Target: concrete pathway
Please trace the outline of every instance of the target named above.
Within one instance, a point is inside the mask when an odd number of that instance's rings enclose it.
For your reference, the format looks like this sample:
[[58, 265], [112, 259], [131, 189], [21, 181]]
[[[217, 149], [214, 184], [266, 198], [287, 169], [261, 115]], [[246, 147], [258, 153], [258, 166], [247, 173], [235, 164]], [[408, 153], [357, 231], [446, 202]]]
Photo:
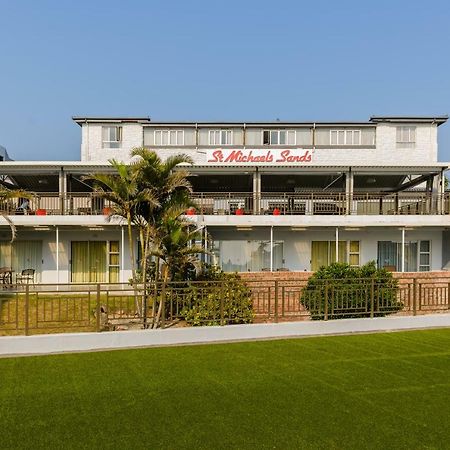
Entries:
[[57, 353], [91, 351], [131, 348], [227, 342], [317, 336], [419, 329], [450, 327], [450, 313], [418, 316], [389, 317], [369, 319], [346, 319], [330, 321], [309, 321], [280, 323], [203, 327], [171, 328], [167, 329], [93, 333], [70, 333], [45, 335], [0, 337], [0, 356], [36, 355]]

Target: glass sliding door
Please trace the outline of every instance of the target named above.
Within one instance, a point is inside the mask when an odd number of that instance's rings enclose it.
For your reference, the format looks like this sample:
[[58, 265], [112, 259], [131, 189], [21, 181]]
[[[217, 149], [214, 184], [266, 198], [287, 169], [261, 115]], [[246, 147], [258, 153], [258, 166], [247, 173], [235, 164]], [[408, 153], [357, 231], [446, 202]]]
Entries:
[[[311, 270], [316, 271], [323, 266], [327, 266], [335, 262], [336, 262], [336, 241], [312, 241], [311, 246]], [[338, 262], [343, 263], [347, 263], [349, 260], [349, 255], [352, 255], [351, 264], [355, 266], [359, 266], [359, 241], [338, 241]]]
[[72, 282], [86, 283], [87, 282], [107, 282], [107, 241], [72, 241], [71, 246], [71, 256], [72, 262], [71, 266], [72, 278], [71, 276]]
[[0, 267], [11, 267], [16, 274], [20, 274], [23, 269], [35, 269], [35, 281], [39, 282], [41, 278], [42, 262], [42, 241], [38, 240], [21, 241], [17, 240], [12, 243], [4, 241], [0, 242]]
[[[424, 271], [428, 271], [432, 268], [430, 267], [431, 255], [431, 242], [427, 240], [422, 241], [409, 241], [405, 242], [404, 253], [404, 270], [407, 272]], [[394, 271], [402, 271], [402, 246], [401, 242], [385, 241], [378, 241], [378, 267], [382, 268], [384, 267]]]
[[[253, 271], [270, 270], [271, 265], [270, 261], [271, 255], [270, 240], [252, 241], [234, 240], [214, 241], [212, 264], [220, 266], [225, 272], [240, 272]], [[284, 243], [281, 241], [273, 241], [273, 269], [276, 270], [283, 267], [284, 259]]]
[[311, 256], [311, 271], [317, 271], [320, 267], [329, 265], [329, 248], [328, 241], [312, 241]]

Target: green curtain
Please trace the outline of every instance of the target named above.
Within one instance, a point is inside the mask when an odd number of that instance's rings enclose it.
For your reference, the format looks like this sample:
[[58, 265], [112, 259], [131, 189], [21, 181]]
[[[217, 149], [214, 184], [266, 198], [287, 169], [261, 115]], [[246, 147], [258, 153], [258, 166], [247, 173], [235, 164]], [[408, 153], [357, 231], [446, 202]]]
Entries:
[[312, 241], [311, 258], [311, 270], [316, 271], [322, 266], [328, 266], [328, 241]]
[[27, 241], [15, 241], [12, 243], [5, 241], [0, 241], [0, 267], [11, 267], [16, 274], [20, 274], [23, 269], [35, 269], [35, 281], [40, 281], [42, 261], [42, 241], [38, 240], [29, 240]]
[[11, 259], [11, 248], [12, 250], [11, 243], [8, 241], [0, 241], [0, 267], [10, 267], [12, 266]]
[[89, 252], [90, 274], [90, 282], [106, 282], [107, 261], [106, 258], [106, 241], [89, 241]]
[[71, 276], [72, 282], [89, 282], [90, 273], [89, 272], [89, 241], [72, 241], [71, 246]]
[[107, 259], [106, 246], [106, 241], [72, 241], [71, 249], [72, 267], [71, 265], [72, 275], [72, 282], [79, 282], [83, 283], [90, 282], [105, 282], [106, 280]]
[[[346, 263], [347, 261], [347, 242], [345, 241], [339, 241], [338, 244], [338, 262], [342, 263]], [[336, 262], [336, 242], [334, 241], [329, 241], [330, 254], [330, 258], [328, 264], [332, 264], [332, 263]]]

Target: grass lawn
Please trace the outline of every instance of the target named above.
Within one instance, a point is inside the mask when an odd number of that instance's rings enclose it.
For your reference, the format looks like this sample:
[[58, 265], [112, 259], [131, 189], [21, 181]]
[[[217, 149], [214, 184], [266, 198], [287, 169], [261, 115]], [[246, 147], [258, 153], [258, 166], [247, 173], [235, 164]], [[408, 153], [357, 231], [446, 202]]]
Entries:
[[395, 333], [164, 348], [18, 358], [0, 359], [0, 448], [131, 448], [206, 448], [288, 448], [383, 449], [450, 448], [450, 329]]

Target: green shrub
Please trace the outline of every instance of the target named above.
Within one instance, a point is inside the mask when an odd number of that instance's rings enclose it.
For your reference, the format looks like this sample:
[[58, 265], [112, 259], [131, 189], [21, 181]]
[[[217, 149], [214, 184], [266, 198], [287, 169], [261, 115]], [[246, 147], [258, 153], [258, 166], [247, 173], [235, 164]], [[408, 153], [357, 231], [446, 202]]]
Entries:
[[[185, 319], [187, 323], [194, 326], [203, 325], [221, 325], [221, 317], [223, 317], [223, 324], [236, 324], [251, 323], [253, 320], [253, 310], [250, 290], [240, 278], [237, 274], [226, 273], [214, 266], [208, 266], [197, 279], [196, 282], [190, 283], [183, 294], [183, 302], [184, 306], [181, 311], [181, 316]], [[223, 308], [223, 315], [221, 313], [221, 308]]]
[[384, 269], [377, 269], [374, 260], [361, 267], [355, 267], [342, 263], [336, 263], [322, 267], [310, 277], [306, 286], [302, 291], [299, 302], [310, 312], [312, 320], [336, 319], [360, 317], [378, 317], [387, 315], [401, 310], [403, 306], [402, 302], [397, 299], [398, 283], [391, 273]]

